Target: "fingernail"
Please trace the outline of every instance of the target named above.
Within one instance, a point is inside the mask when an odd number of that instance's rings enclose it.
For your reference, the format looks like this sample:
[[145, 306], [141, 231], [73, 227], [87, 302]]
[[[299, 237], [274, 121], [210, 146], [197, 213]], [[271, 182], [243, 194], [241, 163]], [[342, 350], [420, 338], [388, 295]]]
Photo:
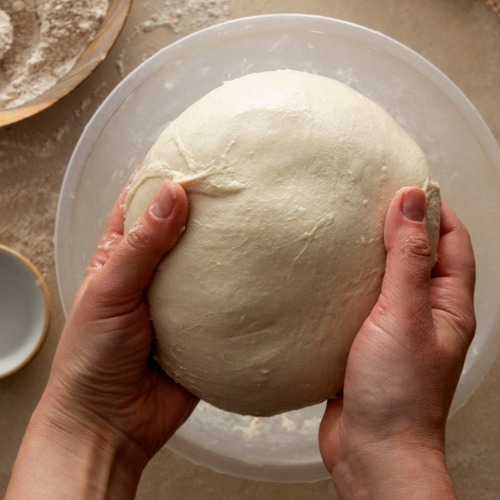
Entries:
[[166, 181], [159, 189], [156, 194], [151, 205], [150, 212], [153, 216], [158, 218], [163, 219], [167, 218], [171, 213], [175, 204], [177, 197], [177, 193], [173, 184], [171, 181]]
[[425, 218], [426, 206], [426, 200], [424, 192], [420, 189], [416, 188], [412, 188], [404, 192], [403, 196], [401, 209], [404, 217], [412, 221], [418, 222], [422, 222]]

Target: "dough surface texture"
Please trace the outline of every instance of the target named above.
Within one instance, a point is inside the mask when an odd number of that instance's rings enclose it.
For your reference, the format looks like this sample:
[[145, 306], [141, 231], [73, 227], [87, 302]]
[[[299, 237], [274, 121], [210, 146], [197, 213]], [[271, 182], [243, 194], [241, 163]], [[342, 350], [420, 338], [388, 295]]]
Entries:
[[345, 85], [330, 78], [289, 70], [251, 74], [225, 83], [197, 101], [164, 129], [145, 159], [134, 181], [127, 202], [126, 230], [145, 209], [165, 177], [181, 183], [189, 194], [190, 210], [186, 230], [178, 244], [163, 260], [147, 293], [156, 336], [156, 355], [163, 368], [173, 379], [204, 400], [227, 411], [260, 416], [272, 415], [318, 403], [332, 396], [342, 387], [346, 360], [354, 336], [377, 300], [385, 267], [383, 232], [385, 213], [394, 194], [403, 186], [418, 185], [427, 193], [428, 221], [434, 252], [438, 241], [440, 204], [439, 185], [434, 181], [423, 152], [398, 124], [376, 104]]

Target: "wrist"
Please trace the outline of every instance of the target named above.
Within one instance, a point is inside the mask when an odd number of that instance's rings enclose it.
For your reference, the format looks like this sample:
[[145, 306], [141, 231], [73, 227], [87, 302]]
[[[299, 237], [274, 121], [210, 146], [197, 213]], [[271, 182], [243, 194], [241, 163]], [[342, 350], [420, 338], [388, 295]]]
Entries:
[[23, 441], [14, 469], [6, 499], [11, 494], [13, 498], [76, 498], [133, 498], [143, 470], [148, 460], [144, 452], [114, 430], [91, 418], [73, 421], [56, 408], [42, 401], [34, 412]]
[[404, 498], [419, 500], [439, 498], [444, 500], [456, 498], [453, 486], [447, 470], [444, 451], [440, 449], [429, 448], [417, 445], [413, 446], [393, 446], [389, 443], [384, 443], [375, 447], [365, 447], [356, 452], [342, 458], [335, 463], [330, 473], [341, 498], [364, 498], [390, 500]]

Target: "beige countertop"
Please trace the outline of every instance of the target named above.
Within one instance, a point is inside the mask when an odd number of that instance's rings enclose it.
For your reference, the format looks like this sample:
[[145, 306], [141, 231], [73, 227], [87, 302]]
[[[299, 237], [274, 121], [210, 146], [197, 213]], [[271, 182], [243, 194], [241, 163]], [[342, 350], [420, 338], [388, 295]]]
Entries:
[[[456, 83], [479, 110], [496, 138], [500, 142], [500, 18], [480, 0], [348, 0], [224, 0], [174, 1], [169, 3], [180, 8], [174, 17], [162, 17], [167, 2], [163, 0], [136, 1], [124, 29], [108, 57], [83, 84], [51, 108], [23, 122], [0, 129], [0, 243], [13, 247], [33, 261], [45, 277], [51, 293], [52, 320], [47, 340], [38, 356], [20, 372], [0, 381], [0, 427], [1, 431], [0, 494], [4, 493], [19, 444], [31, 413], [46, 383], [51, 361], [64, 321], [56, 284], [52, 241], [59, 190], [69, 158], [84, 127], [98, 106], [120, 80], [142, 61], [165, 45], [199, 28], [230, 18], [274, 12], [298, 12], [323, 15], [351, 21], [385, 33], [410, 47], [431, 61]], [[470, 400], [449, 422], [447, 447], [449, 468], [460, 498], [475, 500], [500, 498], [500, 359], [492, 369]], [[276, 484], [244, 480], [219, 474], [194, 465], [164, 449], [152, 461], [145, 472], [138, 491], [138, 498], [201, 499], [315, 499], [336, 498], [333, 486], [329, 481], [307, 484]]]

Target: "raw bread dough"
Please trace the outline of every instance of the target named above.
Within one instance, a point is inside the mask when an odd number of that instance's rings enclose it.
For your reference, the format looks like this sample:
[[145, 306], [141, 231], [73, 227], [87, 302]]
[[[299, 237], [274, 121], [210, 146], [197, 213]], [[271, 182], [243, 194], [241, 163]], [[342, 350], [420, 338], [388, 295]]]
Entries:
[[252, 74], [228, 82], [197, 101], [163, 131], [145, 159], [128, 198], [127, 229], [142, 212], [165, 177], [181, 183], [189, 194], [190, 210], [186, 232], [160, 265], [147, 295], [157, 337], [157, 358], [170, 376], [200, 398], [220, 408], [241, 414], [270, 415], [311, 405], [334, 395], [342, 386], [347, 355], [353, 338], [378, 298], [385, 261], [383, 230], [385, 212], [396, 191], [407, 185], [419, 185], [427, 193], [430, 229], [434, 250], [437, 246], [440, 202], [439, 190], [422, 151], [392, 118], [372, 101], [331, 78], [288, 70]]

